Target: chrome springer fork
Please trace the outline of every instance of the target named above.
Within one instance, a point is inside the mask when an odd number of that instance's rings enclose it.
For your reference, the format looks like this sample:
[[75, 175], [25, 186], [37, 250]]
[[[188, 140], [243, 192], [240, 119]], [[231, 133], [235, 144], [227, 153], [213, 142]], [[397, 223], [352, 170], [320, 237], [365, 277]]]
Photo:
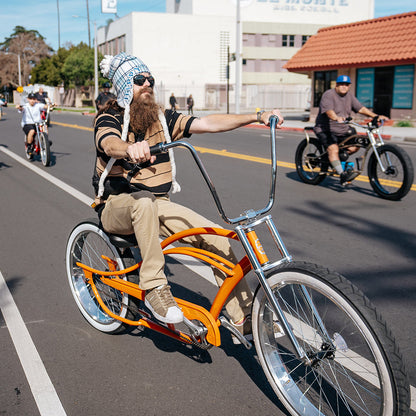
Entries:
[[[288, 252], [272, 219], [271, 214], [262, 218], [257, 219], [238, 225], [235, 229], [237, 235], [247, 255], [259, 282], [273, 311], [278, 318], [285, 332], [298, 355], [298, 357], [308, 365], [312, 365], [312, 362], [305, 351], [298, 342], [292, 328], [279, 304], [275, 295], [266, 278], [266, 272], [288, 263], [292, 262], [292, 257]], [[265, 223], [282, 258], [274, 262], [270, 262], [258, 238], [254, 240], [249, 237], [256, 227]], [[302, 284], [301, 289], [303, 297], [309, 306], [318, 325], [322, 334], [324, 335], [331, 348], [335, 350], [335, 347], [306, 288]], [[262, 262], [258, 259], [264, 258], [264, 262]], [[255, 244], [256, 250], [252, 249]]]

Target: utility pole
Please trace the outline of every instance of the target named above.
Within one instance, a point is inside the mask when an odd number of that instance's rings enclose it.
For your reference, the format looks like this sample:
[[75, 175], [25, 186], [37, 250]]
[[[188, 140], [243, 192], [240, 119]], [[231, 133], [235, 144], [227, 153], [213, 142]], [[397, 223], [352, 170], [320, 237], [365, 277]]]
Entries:
[[60, 48], [60, 22], [59, 5], [59, 0], [57, 0], [57, 10], [58, 26], [58, 51]]
[[94, 94], [94, 102], [98, 95], [98, 53], [97, 28], [96, 21], [94, 21], [94, 82], [95, 86], [94, 84], [95, 89]]
[[88, 28], [88, 32], [89, 46], [91, 49], [91, 41], [90, 26], [89, 9], [88, 0], [86, 0], [87, 14]]

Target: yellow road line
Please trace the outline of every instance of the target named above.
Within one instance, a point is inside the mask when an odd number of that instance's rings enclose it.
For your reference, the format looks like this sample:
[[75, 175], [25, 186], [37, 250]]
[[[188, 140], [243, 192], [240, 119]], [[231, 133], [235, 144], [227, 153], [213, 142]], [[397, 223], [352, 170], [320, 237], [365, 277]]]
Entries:
[[[270, 165], [271, 160], [267, 158], [256, 157], [237, 153], [229, 152], [226, 150], [217, 150], [198, 146], [194, 146], [196, 150], [202, 153], [206, 153], [224, 157], [249, 161]], [[93, 132], [93, 128], [72, 124], [62, 123], [53, 121], [53, 124], [60, 125], [60, 126], [72, 128], [89, 131]], [[277, 166], [278, 166], [295, 170], [296, 168], [295, 164], [293, 163], [277, 161]], [[397, 183], [393, 181], [387, 180], [380, 180], [381, 183], [387, 186], [394, 186], [398, 187]], [[369, 183], [369, 177], [362, 175], [353, 180]], [[412, 191], [416, 191], [416, 184], [413, 184], [411, 188]]]
[[93, 128], [89, 127], [82, 126], [74, 124], [70, 124], [53, 121], [50, 123], [53, 125], [59, 125], [65, 127], [73, 128], [83, 130], [89, 131], [93, 131]]

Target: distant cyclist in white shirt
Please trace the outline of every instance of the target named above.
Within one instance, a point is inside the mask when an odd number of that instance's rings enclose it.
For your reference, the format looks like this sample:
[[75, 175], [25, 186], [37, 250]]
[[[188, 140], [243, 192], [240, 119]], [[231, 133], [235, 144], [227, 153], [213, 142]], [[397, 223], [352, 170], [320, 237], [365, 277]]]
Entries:
[[23, 113], [22, 118], [21, 125], [26, 136], [26, 141], [28, 153], [33, 153], [33, 141], [36, 130], [35, 129], [35, 123], [39, 123], [42, 121], [41, 116], [42, 110], [46, 109], [46, 104], [41, 103], [37, 102], [35, 94], [31, 93], [28, 96], [28, 103], [22, 106], [17, 107], [19, 112]]

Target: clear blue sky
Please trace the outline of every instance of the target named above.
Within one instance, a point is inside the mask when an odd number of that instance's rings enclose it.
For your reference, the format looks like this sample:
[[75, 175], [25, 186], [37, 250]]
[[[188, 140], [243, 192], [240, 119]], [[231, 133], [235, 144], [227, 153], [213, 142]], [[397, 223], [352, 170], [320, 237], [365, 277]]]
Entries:
[[[56, 50], [58, 46], [58, 22], [57, 5], [59, 1], [60, 29], [60, 44], [64, 47], [66, 42], [71, 42], [76, 45], [83, 41], [88, 44], [88, 32], [86, 0], [0, 0], [0, 43], [12, 33], [15, 26], [19, 25], [29, 29], [37, 30], [40, 34], [46, 38], [46, 42]], [[117, 0], [118, 16], [123, 16], [133, 11], [164, 12], [166, 0]], [[375, 17], [379, 17], [412, 11], [416, 11], [416, 0], [375, 0]], [[90, 17], [90, 21], [96, 21], [98, 26], [105, 24], [108, 19], [116, 17], [112, 14], [101, 14], [101, 0], [88, 0]], [[91, 42], [93, 42], [94, 32], [93, 24], [91, 24]], [[73, 15], [82, 16], [74, 19]]]

